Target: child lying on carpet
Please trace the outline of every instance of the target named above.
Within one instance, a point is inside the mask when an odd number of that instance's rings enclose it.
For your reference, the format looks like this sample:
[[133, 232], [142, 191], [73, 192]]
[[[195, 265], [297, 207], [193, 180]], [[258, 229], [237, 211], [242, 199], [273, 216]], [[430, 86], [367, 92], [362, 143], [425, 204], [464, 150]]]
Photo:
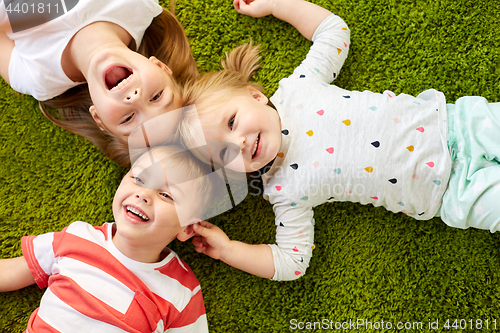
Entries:
[[249, 81], [258, 65], [258, 50], [250, 45], [243, 45], [227, 55], [222, 72], [206, 74], [186, 87], [185, 105], [196, 105], [197, 112], [187, 112], [180, 124], [181, 140], [189, 148], [209, 143], [211, 150], [209, 154], [198, 153], [200, 159], [232, 169], [235, 156], [243, 156], [245, 172], [263, 171], [264, 198], [272, 204], [276, 217], [276, 245], [251, 245], [230, 240], [219, 228], [205, 222], [195, 230], [198, 235], [193, 240], [196, 250], [252, 274], [276, 280], [292, 280], [304, 275], [314, 248], [314, 228], [313, 207], [325, 202], [348, 201], [384, 207], [393, 212], [402, 212], [416, 219], [425, 220], [438, 216], [448, 225], [459, 228], [473, 227], [495, 231], [499, 229], [500, 213], [497, 208], [500, 197], [500, 147], [496, 139], [500, 134], [500, 103], [490, 104], [482, 97], [465, 97], [446, 105], [444, 94], [435, 90], [427, 90], [415, 97], [403, 94], [348, 91], [329, 84], [336, 78], [347, 56], [351, 32], [341, 18], [314, 4], [300, 0], [234, 0], [237, 12], [257, 17], [271, 14], [290, 23], [307, 38], [312, 39], [313, 44], [306, 58], [290, 77], [281, 80], [277, 92], [268, 100], [261, 87]]
[[207, 177], [198, 178], [212, 171], [191, 154], [176, 146], [162, 146], [153, 149], [139, 158], [123, 179], [116, 192], [112, 205], [115, 222], [105, 223], [99, 227], [82, 222], [74, 222], [60, 232], [22, 237], [23, 256], [11, 259], [0, 259], [0, 292], [16, 290], [35, 283], [41, 288], [48, 287], [42, 298], [40, 307], [31, 315], [26, 332], [50, 331], [67, 332], [167, 332], [174, 328], [176, 332], [208, 332], [205, 310], [200, 285], [191, 269], [172, 251], [165, 247], [175, 238], [184, 241], [194, 235], [193, 223], [198, 222], [208, 202], [206, 198], [211, 196], [212, 184]]
[[[129, 165], [126, 146], [128, 134], [143, 122], [156, 116], [179, 108], [180, 104], [178, 84], [191, 77], [198, 75], [197, 66], [190, 52], [189, 44], [183, 28], [173, 14], [159, 6], [157, 0], [114, 0], [105, 2], [94, 0], [78, 0], [71, 8], [62, 7], [62, 3], [41, 5], [25, 3], [20, 4], [0, 2], [0, 74], [16, 91], [31, 95], [41, 102], [42, 112], [54, 123], [93, 142], [109, 157], [121, 165]], [[56, 119], [42, 104], [59, 109], [60, 119]], [[178, 110], [172, 120], [178, 121], [182, 112]]]

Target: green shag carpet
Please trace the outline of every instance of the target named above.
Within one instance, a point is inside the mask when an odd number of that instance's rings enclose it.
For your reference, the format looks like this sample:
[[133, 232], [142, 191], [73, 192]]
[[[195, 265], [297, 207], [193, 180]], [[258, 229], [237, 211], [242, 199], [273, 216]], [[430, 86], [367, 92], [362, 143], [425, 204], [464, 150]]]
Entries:
[[[201, 282], [211, 332], [269, 332], [320, 331], [317, 327], [342, 328], [346, 331], [384, 331], [390, 324], [395, 330], [397, 323], [406, 323], [407, 331], [449, 332], [500, 329], [500, 236], [484, 230], [461, 230], [448, 227], [437, 218], [422, 222], [378, 208], [349, 203], [327, 203], [315, 209], [316, 233], [314, 254], [306, 276], [293, 282], [275, 282], [252, 276], [195, 252], [191, 243], [174, 242], [171, 246], [192, 268]], [[343, 18], [352, 30], [350, 54], [335, 84], [345, 89], [381, 92], [388, 89], [398, 93], [416, 94], [431, 87], [443, 91], [450, 103], [464, 95], [482, 95], [492, 102], [500, 102], [500, 6], [496, 0], [439, 0], [435, 1], [383, 0], [313, 0]], [[60, 230], [74, 220], [83, 220], [97, 225], [112, 220], [111, 203], [115, 190], [125, 171], [106, 159], [89, 143], [52, 125], [42, 115], [34, 98], [16, 93], [1, 80], [0, 85], [0, 240], [1, 259], [21, 255], [20, 236]], [[277, 87], [279, 79], [288, 75], [307, 53], [310, 43], [286, 23], [271, 17], [257, 19], [241, 15], [232, 9], [232, 0], [177, 0], [177, 14], [187, 31], [194, 55], [203, 71], [218, 69], [223, 52], [251, 39], [262, 45], [262, 68], [255, 78], [272, 94]], [[252, 243], [273, 243], [275, 230], [272, 207], [252, 189], [246, 200], [231, 211], [210, 220], [225, 230], [230, 238]], [[38, 305], [43, 291], [33, 286], [18, 291], [0, 294], [0, 332], [20, 332], [25, 328], [30, 314]]]

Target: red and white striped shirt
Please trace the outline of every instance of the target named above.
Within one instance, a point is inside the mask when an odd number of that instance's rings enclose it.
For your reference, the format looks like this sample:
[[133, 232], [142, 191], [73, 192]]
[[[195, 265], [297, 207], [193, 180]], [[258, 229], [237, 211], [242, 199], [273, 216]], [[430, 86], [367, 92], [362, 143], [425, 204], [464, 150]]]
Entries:
[[122, 254], [112, 243], [112, 223], [106, 223], [98, 228], [84, 222], [74, 222], [60, 232], [22, 237], [22, 250], [37, 284], [41, 288], [48, 287], [42, 298], [40, 307], [34, 311], [30, 318], [26, 332], [86, 332], [107, 333], [124, 332], [209, 332], [200, 285], [192, 270], [172, 251], [159, 263], [143, 263], [132, 260]]

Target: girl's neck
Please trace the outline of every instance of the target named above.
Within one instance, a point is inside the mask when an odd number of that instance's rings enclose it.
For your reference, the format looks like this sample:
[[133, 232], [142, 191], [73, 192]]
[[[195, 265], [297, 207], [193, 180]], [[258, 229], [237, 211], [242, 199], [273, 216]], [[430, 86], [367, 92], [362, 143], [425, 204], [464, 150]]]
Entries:
[[66, 47], [62, 55], [61, 64], [66, 75], [74, 82], [81, 82], [86, 81], [85, 76], [92, 58], [98, 51], [108, 48], [128, 48], [128, 46], [133, 40], [130, 34], [123, 28], [113, 23], [99, 21], [91, 24], [81, 29], [75, 34]]

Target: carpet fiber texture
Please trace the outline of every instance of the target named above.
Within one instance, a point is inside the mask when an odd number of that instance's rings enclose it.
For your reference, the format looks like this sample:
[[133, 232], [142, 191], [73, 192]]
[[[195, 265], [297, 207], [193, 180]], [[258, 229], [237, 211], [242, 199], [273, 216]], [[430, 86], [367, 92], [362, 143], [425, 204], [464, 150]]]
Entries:
[[[423, 222], [379, 208], [350, 203], [327, 203], [315, 209], [316, 229], [314, 254], [306, 276], [291, 282], [274, 282], [249, 275], [194, 251], [191, 243], [174, 242], [171, 246], [192, 268], [201, 282], [211, 332], [285, 332], [298, 330], [315, 331], [328, 328], [342, 328], [346, 331], [382, 331], [402, 325], [410, 332], [423, 331], [444, 332], [500, 329], [500, 236], [484, 230], [461, 230], [448, 227], [438, 218]], [[480, 95], [492, 102], [500, 102], [500, 8], [495, 0], [438, 0], [433, 2], [401, 0], [313, 0], [343, 18], [352, 30], [350, 54], [335, 84], [345, 89], [381, 92], [387, 90], [415, 95], [431, 87], [442, 91], [451, 104], [461, 96]], [[113, 220], [111, 206], [113, 195], [125, 171], [109, 161], [89, 143], [56, 127], [43, 117], [34, 99], [17, 93], [0, 81], [0, 253], [2, 259], [21, 255], [20, 236], [60, 230], [75, 219], [97, 224]], [[310, 43], [288, 24], [272, 17], [257, 19], [237, 14], [230, 0], [177, 0], [177, 14], [187, 32], [194, 55], [202, 71], [217, 70], [223, 53], [251, 39], [262, 45], [262, 67], [254, 78], [273, 94], [280, 79], [290, 74], [307, 53]], [[225, 214], [211, 219], [233, 239], [251, 243], [274, 243], [275, 228], [272, 207], [253, 188], [244, 202]], [[43, 291], [33, 286], [17, 291], [0, 294], [0, 332], [19, 332], [25, 329], [30, 314], [38, 305]]]

